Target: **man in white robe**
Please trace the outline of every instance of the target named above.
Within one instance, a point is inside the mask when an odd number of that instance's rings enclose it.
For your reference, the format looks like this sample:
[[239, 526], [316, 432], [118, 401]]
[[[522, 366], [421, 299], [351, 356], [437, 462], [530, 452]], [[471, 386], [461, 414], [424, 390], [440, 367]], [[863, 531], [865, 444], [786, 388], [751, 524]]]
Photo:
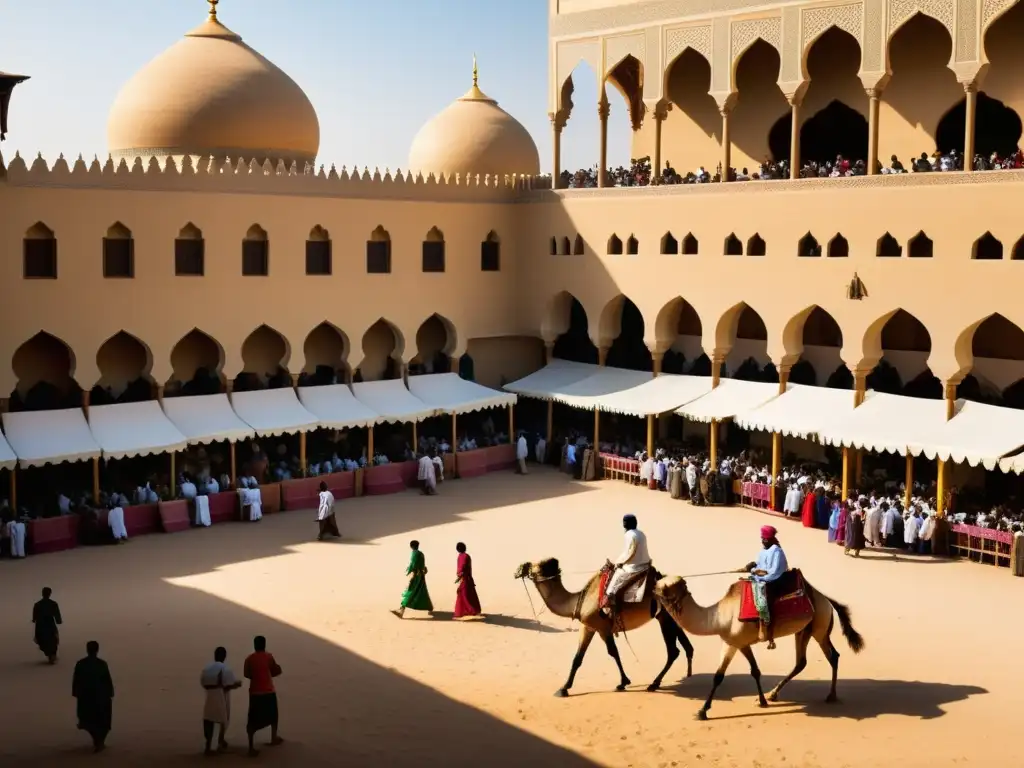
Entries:
[[915, 508], [905, 523], [904, 532], [904, 542], [908, 550], [913, 552], [917, 543], [921, 526], [920, 510]]
[[194, 501], [194, 500], [198, 494], [198, 488], [188, 475], [183, 475], [180, 485], [180, 497], [189, 501]]
[[546, 439], [542, 436], [539, 435], [535, 446], [535, 457], [538, 464], [544, 465], [546, 460]]
[[784, 505], [784, 514], [788, 516], [800, 517], [801, 509], [804, 494], [801, 486], [794, 484], [789, 487], [786, 495]]
[[436, 468], [433, 459], [436, 455], [436, 450], [432, 448], [430, 454], [422, 456], [419, 460], [417, 478], [421, 485], [421, 492], [425, 495], [434, 495], [436, 492]]
[[107, 518], [108, 525], [111, 530], [115, 543], [122, 543], [128, 541], [128, 533], [124, 521], [124, 510], [122, 506], [116, 506], [109, 510]]
[[528, 447], [526, 438], [524, 434], [520, 433], [519, 437], [516, 443], [516, 450], [517, 472], [523, 475], [528, 474], [526, 463], [528, 455]]
[[638, 529], [636, 516], [628, 513], [623, 519], [623, 526], [625, 530], [625, 549], [613, 563], [614, 570], [607, 583], [605, 607], [610, 611], [610, 616], [615, 614], [618, 593], [630, 581], [650, 568], [651, 560], [648, 551], [646, 535]]
[[432, 461], [434, 465], [436, 483], [439, 484], [444, 481], [444, 465], [442, 457], [435, 454], [432, 457]]
[[61, 492], [58, 497], [58, 504], [61, 516], [65, 516], [71, 513], [71, 499]]
[[872, 497], [871, 505], [865, 519], [864, 530], [865, 540], [873, 546], [878, 547], [883, 546], [883, 541], [881, 535], [881, 524], [883, 512], [878, 502]]
[[337, 538], [341, 537], [336, 521], [334, 508], [335, 502], [335, 498], [333, 494], [329, 489], [326, 482], [321, 481], [319, 487], [319, 502], [317, 519], [319, 524], [319, 532], [317, 540], [322, 541], [328, 533]]
[[241, 683], [225, 662], [227, 654], [225, 647], [218, 647], [214, 654], [214, 661], [202, 669], [200, 683], [205, 691], [205, 699], [203, 713], [203, 721], [205, 741], [205, 755], [215, 754], [212, 746], [215, 726], [219, 725], [218, 751], [224, 751], [228, 745], [225, 737], [230, 718], [230, 692], [240, 687]]
[[11, 518], [5, 525], [5, 532], [10, 542], [10, 549], [11, 557], [19, 559], [26, 557], [25, 545], [26, 541], [27, 531], [26, 524], [15, 518]]

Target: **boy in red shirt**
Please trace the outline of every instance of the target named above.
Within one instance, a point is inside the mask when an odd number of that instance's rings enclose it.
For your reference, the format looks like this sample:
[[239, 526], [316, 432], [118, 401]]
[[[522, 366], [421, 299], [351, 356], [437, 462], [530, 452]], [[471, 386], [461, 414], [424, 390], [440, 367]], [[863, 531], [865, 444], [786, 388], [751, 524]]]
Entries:
[[283, 741], [278, 735], [278, 704], [273, 679], [281, 674], [282, 670], [272, 655], [266, 651], [266, 638], [258, 635], [254, 639], [254, 652], [244, 660], [244, 677], [250, 680], [247, 731], [250, 757], [259, 754], [254, 745], [255, 733], [270, 726], [272, 732], [270, 746], [277, 746]]

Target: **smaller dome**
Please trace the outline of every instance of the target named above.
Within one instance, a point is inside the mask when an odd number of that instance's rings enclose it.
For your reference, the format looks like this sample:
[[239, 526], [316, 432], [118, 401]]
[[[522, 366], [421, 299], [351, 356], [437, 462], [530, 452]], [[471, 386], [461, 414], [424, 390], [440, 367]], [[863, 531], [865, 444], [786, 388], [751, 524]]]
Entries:
[[473, 84], [469, 91], [425, 124], [413, 140], [409, 156], [409, 165], [411, 172], [449, 176], [454, 174], [491, 175], [538, 175], [540, 171], [539, 154], [534, 141], [524, 126], [498, 106], [497, 102], [483, 93], [478, 86], [478, 72], [474, 61]]

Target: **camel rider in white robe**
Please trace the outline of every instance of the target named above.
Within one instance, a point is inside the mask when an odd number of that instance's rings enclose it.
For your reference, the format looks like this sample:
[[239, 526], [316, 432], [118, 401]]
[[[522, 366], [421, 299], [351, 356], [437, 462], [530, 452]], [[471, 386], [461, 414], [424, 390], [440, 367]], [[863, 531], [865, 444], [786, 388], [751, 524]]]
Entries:
[[640, 574], [647, 571], [652, 564], [648, 551], [646, 535], [638, 529], [636, 516], [628, 514], [623, 517], [623, 526], [625, 530], [625, 549], [613, 563], [614, 569], [607, 582], [605, 607], [606, 615], [613, 616], [618, 607], [620, 592], [626, 585]]

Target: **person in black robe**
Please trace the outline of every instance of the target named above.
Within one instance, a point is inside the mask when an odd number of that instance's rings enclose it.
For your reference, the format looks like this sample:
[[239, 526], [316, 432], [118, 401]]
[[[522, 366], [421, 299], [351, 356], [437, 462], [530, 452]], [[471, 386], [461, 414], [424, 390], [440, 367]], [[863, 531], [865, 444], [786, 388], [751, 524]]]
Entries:
[[42, 599], [36, 602], [33, 607], [34, 640], [51, 665], [56, 662], [59, 643], [59, 634], [58, 625], [62, 625], [62, 618], [58, 604], [51, 599], [52, 590], [48, 586], [42, 589]]
[[72, 695], [77, 699], [78, 729], [86, 731], [93, 738], [94, 752], [101, 752], [105, 747], [105, 740], [112, 727], [112, 700], [114, 696], [114, 689], [108, 665], [98, 657], [99, 645], [97, 641], [88, 641], [87, 646], [87, 656], [77, 662], [74, 670]]

